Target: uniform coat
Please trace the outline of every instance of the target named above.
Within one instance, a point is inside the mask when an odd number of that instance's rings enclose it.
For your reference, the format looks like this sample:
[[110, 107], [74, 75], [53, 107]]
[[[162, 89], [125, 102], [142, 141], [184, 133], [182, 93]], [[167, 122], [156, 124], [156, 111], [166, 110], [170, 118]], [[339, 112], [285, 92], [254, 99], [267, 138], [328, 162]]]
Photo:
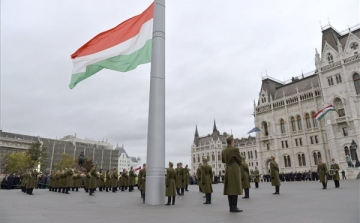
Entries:
[[176, 171], [172, 167], [168, 167], [166, 171], [166, 180], [165, 178], [166, 191], [165, 196], [172, 196], [172, 197], [176, 196], [176, 182], [175, 184], [176, 178]]
[[279, 186], [281, 185], [279, 175], [279, 168], [277, 163], [275, 162], [277, 161], [272, 160], [270, 163], [270, 172], [271, 182], [272, 186]]
[[207, 164], [203, 164], [201, 167], [201, 176], [202, 176], [201, 180], [202, 188], [202, 192], [208, 194], [206, 193], [211, 193], [213, 192], [212, 185], [212, 181], [213, 177], [212, 168], [211, 166]]
[[253, 173], [254, 177], [255, 175], [254, 182], [259, 182], [260, 175], [258, 170], [254, 170]]
[[328, 172], [327, 165], [324, 163], [320, 163], [322, 164], [318, 164], [317, 170], [319, 177], [320, 182], [322, 183], [326, 183], [327, 181], [327, 170]]
[[134, 170], [130, 170], [129, 173], [128, 187], [129, 186], [134, 186], [135, 184], [135, 179], [136, 175]]
[[226, 195], [242, 195], [243, 187], [242, 189], [241, 178], [241, 169], [240, 171], [241, 159], [239, 149], [237, 149], [228, 144], [226, 148], [222, 150], [222, 162], [226, 164], [226, 168], [224, 180], [224, 190], [223, 194]]
[[333, 163], [332, 165], [331, 163], [330, 169], [333, 169], [335, 173], [335, 175], [333, 175], [333, 180], [340, 180], [339, 171], [340, 169], [338, 164], [337, 163]]
[[241, 170], [242, 184], [243, 189], [246, 189], [251, 187], [250, 185], [250, 181], [249, 168], [247, 163], [245, 162], [241, 162], [241, 167], [240, 165]]

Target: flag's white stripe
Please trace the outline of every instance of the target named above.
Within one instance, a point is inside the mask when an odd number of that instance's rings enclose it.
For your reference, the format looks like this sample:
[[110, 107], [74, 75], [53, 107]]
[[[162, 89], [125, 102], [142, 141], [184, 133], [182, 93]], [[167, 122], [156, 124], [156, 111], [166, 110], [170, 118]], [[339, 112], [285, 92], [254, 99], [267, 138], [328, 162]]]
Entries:
[[138, 50], [144, 46], [147, 40], [152, 39], [153, 23], [153, 19], [151, 19], [142, 25], [139, 34], [132, 38], [125, 41], [117, 45], [102, 51], [89, 55], [80, 57], [73, 59], [73, 65], [74, 65], [72, 73], [74, 74], [86, 71], [86, 66], [103, 60], [112, 57], [119, 55], [128, 55]]

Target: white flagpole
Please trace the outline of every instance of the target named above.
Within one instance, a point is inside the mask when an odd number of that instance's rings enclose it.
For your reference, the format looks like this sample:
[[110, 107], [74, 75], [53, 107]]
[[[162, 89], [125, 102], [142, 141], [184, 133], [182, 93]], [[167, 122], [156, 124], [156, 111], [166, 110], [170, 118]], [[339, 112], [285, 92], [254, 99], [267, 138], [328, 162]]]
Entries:
[[153, 31], [152, 44], [151, 74], [150, 85], [149, 113], [148, 122], [147, 156], [146, 180], [145, 203], [149, 205], [163, 205], [165, 200], [165, 118], [165, 0], [154, 0], [154, 7]]

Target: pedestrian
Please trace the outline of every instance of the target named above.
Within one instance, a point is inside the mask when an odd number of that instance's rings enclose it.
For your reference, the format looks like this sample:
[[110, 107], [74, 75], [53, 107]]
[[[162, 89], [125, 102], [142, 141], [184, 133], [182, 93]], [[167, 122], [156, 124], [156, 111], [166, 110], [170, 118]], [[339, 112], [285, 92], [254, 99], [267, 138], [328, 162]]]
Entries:
[[241, 177], [242, 184], [243, 190], [244, 188], [245, 196], [241, 198], [245, 199], [248, 199], [249, 197], [249, 191], [251, 186], [250, 185], [250, 180], [249, 167], [247, 163], [246, 162], [246, 157], [244, 156], [240, 156], [242, 157], [241, 166], [240, 165], [241, 170], [241, 174], [242, 178]]
[[238, 195], [242, 195], [241, 172], [240, 167], [241, 163], [241, 159], [239, 149], [234, 147], [235, 143], [234, 139], [232, 135], [231, 135], [226, 138], [227, 146], [226, 148], [222, 150], [222, 163], [226, 163], [226, 167], [224, 181], [224, 190], [223, 194], [228, 196], [228, 200], [230, 212], [243, 212], [237, 207]]

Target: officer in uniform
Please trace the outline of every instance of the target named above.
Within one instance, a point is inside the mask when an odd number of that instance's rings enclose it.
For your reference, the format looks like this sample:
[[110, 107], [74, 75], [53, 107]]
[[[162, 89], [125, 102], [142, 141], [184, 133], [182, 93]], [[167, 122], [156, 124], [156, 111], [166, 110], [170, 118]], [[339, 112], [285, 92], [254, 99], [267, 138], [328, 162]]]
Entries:
[[271, 156], [270, 167], [270, 172], [271, 182], [272, 186], [275, 186], [275, 193], [272, 194], [280, 194], [279, 192], [280, 184], [281, 186], [279, 175], [279, 167], [276, 161], [274, 156]]
[[240, 168], [241, 168], [242, 184], [243, 190], [244, 188], [245, 196], [244, 195], [243, 199], [248, 199], [249, 197], [249, 190], [251, 186], [250, 185], [250, 180], [249, 169], [248, 165], [245, 160], [246, 160], [245, 156], [242, 156], [242, 160]]
[[135, 172], [132, 166], [131, 167], [129, 173], [129, 181], [128, 179], [129, 192], [132, 192], [135, 184], [135, 180], [136, 176]]
[[199, 165], [197, 169], [196, 175], [197, 181], [197, 183], [199, 187], [199, 192], [202, 192], [201, 185], [201, 168], [202, 164], [200, 162]]
[[255, 169], [253, 172], [253, 174], [255, 178], [254, 179], [255, 184], [255, 188], [259, 188], [259, 180], [260, 176], [259, 171], [256, 166]]
[[327, 189], [327, 170], [328, 172], [327, 166], [324, 162], [323, 164], [321, 159], [319, 159], [317, 170], [319, 177], [320, 182], [322, 183], [323, 187], [322, 189]]
[[241, 171], [240, 169], [241, 159], [239, 149], [234, 147], [235, 143], [234, 139], [232, 135], [231, 135], [226, 138], [227, 143], [227, 147], [222, 150], [222, 162], [226, 164], [226, 168], [224, 180], [224, 192], [223, 194], [228, 196], [228, 200], [230, 209], [230, 212], [242, 212], [242, 210], [238, 209], [237, 205], [238, 195], [242, 195]]
[[333, 158], [332, 160], [332, 164], [330, 165], [330, 169], [336, 173], [332, 176], [332, 177], [334, 181], [335, 185], [335, 188], [339, 188], [340, 186], [339, 179], [340, 181], [339, 171], [340, 169], [338, 164], [334, 162], [336, 161]]
[[173, 167], [173, 163], [171, 162], [169, 162], [169, 166], [166, 171], [166, 181], [165, 179], [166, 191], [165, 196], [169, 197], [168, 198], [168, 202], [164, 205], [170, 205], [171, 203], [171, 197], [172, 199], [172, 205], [176, 204], [175, 203], [176, 191], [176, 185], [175, 181], [176, 177], [176, 172], [174, 168]]
[[212, 185], [212, 181], [213, 177], [212, 168], [211, 166], [207, 164], [207, 159], [205, 158], [203, 158], [203, 164], [201, 167], [201, 178], [202, 192], [205, 193], [206, 201], [204, 204], [211, 204], [211, 193], [213, 192]]

